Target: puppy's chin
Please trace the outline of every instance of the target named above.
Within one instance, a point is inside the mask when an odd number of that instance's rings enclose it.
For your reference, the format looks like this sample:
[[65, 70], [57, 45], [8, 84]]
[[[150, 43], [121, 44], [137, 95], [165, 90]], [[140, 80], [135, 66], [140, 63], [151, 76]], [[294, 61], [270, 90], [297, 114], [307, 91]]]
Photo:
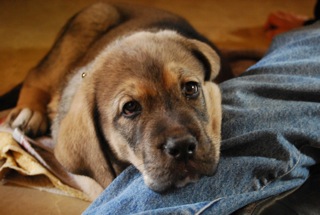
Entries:
[[185, 186], [188, 184], [197, 182], [200, 178], [200, 175], [196, 174], [192, 175], [189, 175], [180, 180], [175, 181], [177, 182], [163, 181], [161, 182], [157, 180], [152, 179], [148, 176], [144, 176], [144, 181], [147, 186], [154, 191], [160, 193], [168, 190], [172, 188], [180, 188]]
[[153, 179], [147, 175], [143, 175], [144, 181], [147, 186], [152, 190], [156, 192], [163, 192], [167, 190], [172, 187], [172, 185], [170, 181], [166, 181], [160, 182], [156, 180]]
[[[172, 181], [169, 179], [165, 177], [160, 177], [155, 179], [146, 174], [143, 175], [144, 181], [147, 186], [154, 191], [159, 193], [164, 192], [173, 188], [181, 188], [191, 183], [193, 183], [197, 182], [201, 178], [202, 174], [194, 173], [186, 173], [182, 178], [175, 181]], [[211, 176], [214, 175], [216, 168], [214, 168], [213, 171], [208, 174], [204, 174], [207, 176]]]
[[179, 180], [175, 183], [175, 187], [179, 188], [182, 187], [186, 186], [188, 184], [197, 182], [200, 178], [200, 175], [196, 174], [192, 175], [189, 175], [187, 176], [183, 179]]

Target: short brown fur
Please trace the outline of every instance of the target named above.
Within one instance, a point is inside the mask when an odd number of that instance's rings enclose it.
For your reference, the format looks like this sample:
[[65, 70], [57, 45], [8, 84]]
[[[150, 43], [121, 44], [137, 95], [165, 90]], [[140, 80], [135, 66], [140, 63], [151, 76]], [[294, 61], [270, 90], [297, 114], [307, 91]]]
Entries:
[[[13, 127], [18, 127], [34, 135], [43, 135], [48, 129], [48, 116], [47, 107], [50, 100], [50, 112], [53, 117], [52, 134], [56, 143], [55, 156], [69, 171], [90, 176], [105, 188], [108, 184], [129, 165], [133, 164], [142, 174], [147, 185], [157, 191], [162, 191], [174, 186], [179, 187], [196, 180], [203, 175], [212, 175], [218, 163], [220, 144], [221, 110], [221, 101], [219, 88], [212, 81], [220, 72], [220, 59], [215, 50], [201, 38], [184, 19], [170, 13], [154, 9], [120, 5], [111, 5], [104, 3], [97, 3], [85, 9], [73, 17], [62, 30], [54, 45], [46, 57], [30, 72], [25, 81], [17, 107], [9, 114], [7, 122]], [[170, 147], [182, 144], [181, 155], [185, 145], [193, 145], [188, 148], [188, 156], [179, 157]], [[135, 108], [132, 115], [125, 108], [131, 101]], [[184, 35], [184, 28], [194, 31], [194, 35]], [[188, 84], [193, 84], [191, 90], [192, 96], [187, 90]], [[201, 57], [193, 55], [195, 50]]]

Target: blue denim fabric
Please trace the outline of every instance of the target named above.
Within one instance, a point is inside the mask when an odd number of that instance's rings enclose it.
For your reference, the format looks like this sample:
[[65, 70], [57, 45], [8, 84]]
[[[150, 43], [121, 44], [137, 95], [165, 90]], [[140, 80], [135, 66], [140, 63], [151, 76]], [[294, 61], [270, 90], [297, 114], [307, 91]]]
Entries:
[[146, 187], [140, 173], [132, 166], [125, 170], [83, 214], [225, 214], [229, 214], [250, 203], [287, 191], [304, 183], [309, 173], [309, 167], [319, 162], [320, 156], [315, 155], [320, 147], [320, 22], [312, 26], [282, 35], [276, 38], [265, 57], [240, 77], [228, 81], [221, 84], [223, 99], [222, 151], [220, 163], [216, 174], [212, 177], [203, 177], [199, 182], [162, 194], [156, 193]]

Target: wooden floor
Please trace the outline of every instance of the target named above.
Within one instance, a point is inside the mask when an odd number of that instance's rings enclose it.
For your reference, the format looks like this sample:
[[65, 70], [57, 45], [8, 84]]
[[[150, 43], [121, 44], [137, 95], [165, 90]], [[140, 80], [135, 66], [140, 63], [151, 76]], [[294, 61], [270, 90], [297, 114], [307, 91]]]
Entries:
[[[82, 8], [94, 2], [93, 0], [72, 0], [68, 1], [60, 0], [45, 1], [41, 0], [16, 0], [12, 1], [0, 0], [0, 90], [0, 94], [7, 91], [15, 85], [23, 80], [27, 71], [37, 63], [42, 56], [46, 53], [53, 42], [57, 33], [67, 19]], [[203, 34], [213, 41], [221, 48], [253, 48], [266, 49], [269, 44], [264, 35], [264, 32], [262, 27], [269, 13], [275, 10], [285, 10], [307, 15], [311, 16], [313, 11], [315, 0], [254, 0], [256, 1], [248, 0], [184, 0], [137, 0], [133, 1], [125, 0], [121, 2], [127, 2], [134, 3], [162, 8], [178, 14], [186, 18]]]

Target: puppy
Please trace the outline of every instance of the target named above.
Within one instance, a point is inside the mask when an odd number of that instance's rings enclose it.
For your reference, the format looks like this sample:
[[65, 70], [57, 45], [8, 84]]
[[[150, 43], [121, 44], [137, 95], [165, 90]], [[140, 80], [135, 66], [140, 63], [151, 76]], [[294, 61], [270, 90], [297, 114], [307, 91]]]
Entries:
[[114, 178], [132, 163], [142, 174], [146, 185], [156, 191], [161, 192], [173, 187], [181, 187], [198, 180], [203, 175], [214, 175], [219, 159], [221, 119], [221, 101], [219, 87], [211, 81], [216, 78], [220, 70], [221, 61], [214, 46], [205, 38], [196, 32], [186, 20], [167, 12], [155, 9], [124, 5], [110, 5], [106, 3], [96, 3], [73, 16], [62, 30], [52, 48], [39, 64], [29, 72], [24, 82], [17, 105], [7, 118], [7, 123], [12, 127], [19, 127], [29, 134], [35, 136], [45, 134], [52, 120], [52, 135], [55, 142], [55, 155], [59, 162], [69, 171], [91, 177], [104, 187], [108, 186]]

